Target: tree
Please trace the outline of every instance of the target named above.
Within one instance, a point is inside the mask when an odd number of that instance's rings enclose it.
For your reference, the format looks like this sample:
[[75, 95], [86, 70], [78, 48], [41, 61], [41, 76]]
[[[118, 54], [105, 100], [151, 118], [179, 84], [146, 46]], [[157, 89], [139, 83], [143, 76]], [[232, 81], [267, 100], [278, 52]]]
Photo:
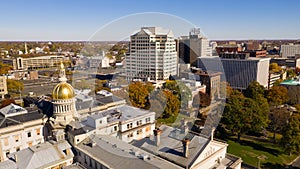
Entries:
[[250, 83], [246, 89], [244, 93], [245, 96], [249, 98], [255, 99], [259, 97], [263, 97], [264, 96], [265, 88], [256, 81], [254, 81]]
[[226, 128], [230, 130], [232, 133], [237, 135], [238, 141], [240, 141], [241, 135], [246, 133], [249, 132], [259, 132], [263, 129], [262, 128], [267, 126], [267, 118], [265, 114], [260, 107], [260, 106], [257, 102], [250, 98], [244, 97], [240, 92], [234, 91], [230, 98], [228, 100], [225, 106], [223, 115], [222, 119], [222, 123], [225, 124]]
[[192, 94], [190, 88], [188, 87], [183, 83], [178, 81], [172, 80], [167, 80], [163, 87], [163, 89], [166, 89], [172, 92], [179, 100], [182, 107], [187, 107], [189, 101], [192, 100]]
[[277, 132], [280, 132], [286, 124], [290, 116], [290, 111], [288, 111], [286, 107], [273, 107], [270, 111], [269, 117], [270, 123], [269, 122], [269, 127], [273, 133], [273, 138], [275, 142], [276, 140], [276, 136]]
[[9, 70], [12, 70], [12, 66], [5, 64], [4, 65], [1, 61], [0, 63], [0, 75], [5, 74], [7, 74]]
[[296, 70], [290, 69], [289, 70], [288, 68], [287, 73], [288, 78], [293, 78], [297, 75], [295, 71]]
[[15, 100], [12, 98], [11, 97], [9, 94], [7, 94], [3, 97], [5, 97], [5, 99], [1, 101], [1, 105], [0, 108], [6, 107], [7, 106], [11, 104], [11, 103], [16, 104]]
[[277, 73], [281, 71], [282, 70], [281, 67], [279, 67], [277, 63], [270, 63], [269, 67], [269, 71], [273, 73]]
[[172, 116], [174, 117], [178, 115], [180, 106], [180, 102], [178, 98], [171, 92], [167, 90], [164, 91], [164, 92], [166, 99], [166, 106], [164, 110], [162, 118], [168, 118]]
[[193, 101], [193, 107], [200, 108], [206, 107], [210, 105], [211, 103], [211, 98], [207, 93], [199, 92], [198, 94], [194, 96]]
[[131, 103], [133, 106], [145, 109], [149, 109], [150, 105], [149, 99], [149, 95], [150, 93], [153, 89], [152, 85], [149, 83], [145, 84], [141, 82], [134, 82], [129, 85], [129, 91], [128, 89], [129, 95], [129, 96]]
[[276, 106], [281, 105], [289, 100], [288, 91], [286, 87], [280, 86], [273, 86], [272, 88], [267, 91], [267, 96], [266, 96], [269, 103], [270, 103]]
[[289, 121], [283, 130], [283, 136], [281, 140], [281, 144], [287, 153], [291, 155], [294, 153], [295, 153], [299, 154], [300, 150], [300, 126], [299, 117], [295, 115], [294, 115], [290, 117]]
[[24, 84], [20, 81], [9, 79], [7, 79], [7, 86], [8, 92], [14, 92], [16, 93], [22, 91], [24, 88]]

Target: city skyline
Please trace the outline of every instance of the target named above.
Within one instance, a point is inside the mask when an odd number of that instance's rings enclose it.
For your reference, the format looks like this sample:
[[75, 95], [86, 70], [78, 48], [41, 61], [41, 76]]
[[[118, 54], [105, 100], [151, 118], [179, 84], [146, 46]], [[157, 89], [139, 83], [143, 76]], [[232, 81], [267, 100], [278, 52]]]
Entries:
[[[84, 40], [88, 40], [102, 27], [127, 16], [152, 12], [160, 13], [181, 18], [185, 20], [196, 27], [200, 27], [202, 31], [210, 39], [216, 39], [218, 40], [227, 39], [298, 39], [300, 34], [299, 25], [297, 18], [299, 15], [298, 7], [300, 2], [293, 0], [276, 2], [268, 0], [262, 2], [258, 1], [245, 2], [241, 1], [199, 1], [195, 1], [188, 3], [177, 1], [171, 3], [166, 1], [162, 2], [154, 1], [150, 2], [130, 1], [119, 1], [109, 2], [91, 1], [87, 2], [77, 1], [76, 2], [70, 1], [58, 2], [60, 1], [42, 2], [34, 0], [25, 2], [15, 1], [9, 1], [1, 3], [4, 8], [0, 11], [3, 26], [0, 29], [0, 34], [1, 40], [23, 41], [52, 40]], [[121, 40], [124, 38], [121, 33], [116, 35], [112, 34], [108, 34], [103, 40]], [[174, 36], [188, 35], [189, 27], [178, 28], [180, 34]], [[142, 18], [139, 26], [158, 26], [175, 29], [164, 25], [141, 25], [146, 20]], [[128, 35], [128, 31], [122, 33]]]

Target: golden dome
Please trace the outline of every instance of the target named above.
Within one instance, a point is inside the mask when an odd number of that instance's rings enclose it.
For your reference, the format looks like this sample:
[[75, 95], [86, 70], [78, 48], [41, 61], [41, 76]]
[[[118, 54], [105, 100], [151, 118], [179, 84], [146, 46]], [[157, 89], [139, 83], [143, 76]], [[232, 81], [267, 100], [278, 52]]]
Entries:
[[52, 95], [53, 99], [70, 99], [74, 97], [75, 95], [73, 87], [70, 84], [66, 83], [60, 83], [56, 85], [53, 90]]

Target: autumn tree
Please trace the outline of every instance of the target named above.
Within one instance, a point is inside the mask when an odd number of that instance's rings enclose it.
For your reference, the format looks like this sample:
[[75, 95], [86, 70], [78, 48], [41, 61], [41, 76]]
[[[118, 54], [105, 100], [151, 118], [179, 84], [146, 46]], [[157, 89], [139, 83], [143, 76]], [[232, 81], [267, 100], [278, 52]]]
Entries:
[[149, 95], [150, 93], [153, 89], [152, 85], [148, 83], [147, 84], [140, 82], [134, 82], [129, 85], [129, 89], [128, 90], [129, 96], [131, 103], [133, 106], [145, 109], [149, 109], [150, 105], [149, 99]]
[[269, 71], [275, 73], [280, 72], [282, 70], [280, 66], [279, 67], [277, 63], [270, 63], [269, 67]]
[[192, 94], [190, 88], [188, 87], [183, 83], [178, 81], [172, 80], [167, 80], [163, 87], [163, 89], [166, 89], [172, 92], [179, 100], [182, 107], [187, 107], [189, 101], [192, 100]]
[[1, 62], [0, 63], [0, 75], [5, 74], [7, 74], [9, 70], [12, 70], [12, 66], [5, 64]]
[[201, 108], [209, 106], [211, 103], [211, 98], [207, 93], [199, 92], [198, 94], [194, 96], [193, 101], [193, 107], [197, 108]]
[[269, 126], [270, 129], [273, 133], [273, 138], [275, 142], [276, 140], [276, 134], [281, 131], [286, 124], [290, 116], [290, 111], [285, 107], [272, 107], [270, 111], [269, 118], [270, 121]]
[[5, 99], [1, 101], [0, 109], [1, 108], [5, 107], [11, 104], [16, 104], [15, 100], [12, 98], [11, 97], [9, 94], [6, 94], [4, 98]]
[[164, 91], [164, 92], [166, 99], [166, 106], [163, 113], [162, 117], [164, 118], [168, 118], [172, 116], [174, 117], [178, 115], [180, 106], [179, 102], [180, 103], [179, 99], [171, 92], [167, 90]]
[[289, 100], [288, 92], [287, 88], [286, 88], [282, 86], [273, 86], [272, 88], [267, 91], [267, 96], [266, 96], [268, 100], [268, 102], [275, 106], [281, 105]]
[[7, 79], [7, 88], [8, 92], [12, 92], [16, 93], [22, 91], [24, 88], [24, 84], [20, 81], [9, 79]]
[[282, 133], [283, 133], [281, 141], [281, 144], [287, 153], [291, 155], [294, 153], [298, 154], [299, 156], [300, 148], [300, 124], [299, 117], [295, 115], [294, 115], [292, 116], [291, 116], [287, 124], [284, 128]]

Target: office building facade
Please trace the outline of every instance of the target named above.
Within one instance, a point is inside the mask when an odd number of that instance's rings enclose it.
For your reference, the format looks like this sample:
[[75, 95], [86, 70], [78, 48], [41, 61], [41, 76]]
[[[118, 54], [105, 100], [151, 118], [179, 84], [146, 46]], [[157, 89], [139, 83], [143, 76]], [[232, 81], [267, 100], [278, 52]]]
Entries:
[[127, 80], [139, 79], [146, 80], [153, 80], [155, 81], [168, 79], [170, 75], [177, 75], [177, 59], [176, 44], [174, 38], [173, 32], [167, 29], [163, 29], [159, 27], [142, 27], [141, 30], [134, 34], [130, 38], [130, 55], [126, 57], [126, 74]]
[[225, 58], [215, 57], [199, 57], [198, 60], [198, 67], [206, 71], [212, 71], [225, 72], [221, 77], [221, 81], [227, 81], [233, 89], [238, 89], [243, 90], [247, 88], [249, 84], [253, 81], [257, 81], [258, 82], [265, 87], [269, 86], [268, 85], [269, 67], [270, 58], [258, 58], [238, 59]]

